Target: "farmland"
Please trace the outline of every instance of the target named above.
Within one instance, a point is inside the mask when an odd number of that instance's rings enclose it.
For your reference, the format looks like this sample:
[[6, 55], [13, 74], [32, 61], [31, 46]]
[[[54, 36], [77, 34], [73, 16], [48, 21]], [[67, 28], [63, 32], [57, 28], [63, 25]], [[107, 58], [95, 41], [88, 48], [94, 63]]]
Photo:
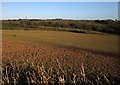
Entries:
[[[97, 50], [109, 52], [116, 53], [118, 50], [118, 36], [110, 35], [104, 35], [88, 34], [83, 34], [73, 33], [67, 32], [51, 31], [32, 31], [34, 30], [30, 31], [18, 30], [12, 30], [14, 31], [9, 30], [5, 31], [3, 29], [3, 40], [10, 40], [25, 41], [36, 42], [40, 43], [44, 43], [53, 45], [66, 46], [70, 47], [83, 48]], [[16, 35], [16, 37], [13, 36]]]
[[2, 33], [2, 45], [3, 43], [2, 52], [2, 56], [3, 78], [2, 80], [3, 84], [8, 84], [6, 83], [15, 84], [21, 83], [28, 84], [35, 83], [33, 84], [50, 83], [62, 83], [89, 84], [94, 84], [94, 85], [98, 84], [102, 85], [103, 84], [119, 84], [120, 80], [120, 60], [118, 55], [118, 40], [119, 36], [115, 35], [107, 34], [102, 35], [100, 34], [90, 34], [76, 33], [70, 32], [56, 31], [34, 30], [3, 30]]

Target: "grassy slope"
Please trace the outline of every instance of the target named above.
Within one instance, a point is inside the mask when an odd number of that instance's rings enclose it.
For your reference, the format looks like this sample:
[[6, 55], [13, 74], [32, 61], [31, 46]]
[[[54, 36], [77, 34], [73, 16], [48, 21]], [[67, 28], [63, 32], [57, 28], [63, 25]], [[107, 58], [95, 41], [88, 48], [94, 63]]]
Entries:
[[[113, 35], [105, 35], [89, 34], [85, 34], [75, 33], [67, 32], [51, 31], [32, 31], [28, 30], [30, 31], [18, 30], [3, 30], [3, 40], [14, 40], [27, 41], [38, 42], [42, 43], [55, 45], [70, 46], [84, 48], [98, 50], [111, 52], [116, 53], [118, 49], [118, 37]], [[13, 36], [13, 35], [17, 35], [18, 36]]]

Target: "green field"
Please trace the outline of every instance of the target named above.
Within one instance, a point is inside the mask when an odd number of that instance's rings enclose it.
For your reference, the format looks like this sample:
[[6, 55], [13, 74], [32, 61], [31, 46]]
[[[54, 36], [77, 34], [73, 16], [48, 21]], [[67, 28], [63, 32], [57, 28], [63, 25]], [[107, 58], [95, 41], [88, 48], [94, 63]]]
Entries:
[[[118, 49], [118, 36], [112, 35], [104, 35], [94, 34], [90, 34], [74, 33], [68, 32], [52, 31], [41, 31], [35, 30], [37, 31], [29, 30], [3, 30], [2, 32], [2, 36], [3, 40], [10, 40], [25, 41], [36, 42], [46, 44], [52, 45], [63, 46], [73, 47], [89, 49], [108, 52], [117, 53]], [[14, 36], [15, 35], [17, 36]]]

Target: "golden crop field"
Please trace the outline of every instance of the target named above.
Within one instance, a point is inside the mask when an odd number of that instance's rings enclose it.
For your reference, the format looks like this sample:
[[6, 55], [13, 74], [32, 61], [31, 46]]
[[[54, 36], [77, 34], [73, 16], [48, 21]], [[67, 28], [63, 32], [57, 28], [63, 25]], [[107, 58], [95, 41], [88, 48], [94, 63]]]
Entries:
[[101, 84], [99, 85], [112, 84], [119, 84], [120, 78], [120, 59], [118, 54], [117, 56], [118, 50], [118, 39], [119, 37], [115, 35], [110, 35], [88, 34], [76, 33], [57, 31], [49, 31], [27, 30], [3, 30], [2, 33], [2, 64], [3, 70], [2, 68], [3, 76], [2, 81], [4, 85], [8, 84], [12, 85], [21, 84], [26, 84], [30, 85], [33, 83], [37, 85], [38, 84], [48, 83], [49, 84], [67, 84], [67, 83], [71, 84], [73, 83], [77, 85], [78, 84], [90, 84], [94, 85]]

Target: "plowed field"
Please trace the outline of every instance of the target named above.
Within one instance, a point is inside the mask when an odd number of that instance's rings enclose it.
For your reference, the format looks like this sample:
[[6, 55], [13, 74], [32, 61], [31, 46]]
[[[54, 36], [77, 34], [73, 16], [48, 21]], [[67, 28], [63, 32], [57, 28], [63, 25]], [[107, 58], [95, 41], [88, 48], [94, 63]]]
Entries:
[[13, 63], [17, 62], [17, 66], [26, 66], [26, 64], [32, 64], [35, 66], [39, 65], [40, 66], [44, 65], [45, 69], [52, 68], [58, 69], [59, 68], [63, 70], [62, 72], [66, 73], [70, 71], [71, 72], [75, 74], [80, 74], [81, 68], [81, 66], [84, 66], [85, 72], [88, 73], [89, 73], [89, 71], [94, 69], [96, 71], [98, 70], [102, 72], [107, 76], [107, 75], [111, 75], [114, 77], [119, 77], [120, 75], [120, 59], [118, 55], [116, 54], [118, 50], [117, 48], [118, 44], [118, 40], [117, 42], [118, 37], [111, 35], [106, 35], [86, 34], [82, 34], [65, 32], [45, 31], [3, 31], [2, 48], [2, 55], [3, 67], [6, 67], [9, 63]]

